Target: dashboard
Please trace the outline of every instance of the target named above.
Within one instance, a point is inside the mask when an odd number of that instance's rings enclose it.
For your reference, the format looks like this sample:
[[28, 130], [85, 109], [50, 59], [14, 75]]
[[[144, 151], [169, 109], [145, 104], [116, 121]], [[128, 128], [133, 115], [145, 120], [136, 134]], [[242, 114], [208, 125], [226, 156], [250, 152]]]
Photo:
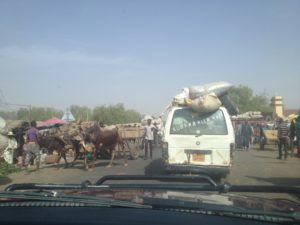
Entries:
[[194, 213], [178, 212], [161, 210], [147, 209], [117, 208], [87, 207], [13, 207], [1, 207], [0, 212], [0, 225], [21, 225], [25, 224], [36, 225], [86, 225], [107, 224], [114, 225], [129, 224], [136, 225], [140, 224], [147, 225], [157, 225], [155, 224], [173, 225], [182, 224], [186, 225], [193, 224], [197, 225], [208, 224], [216, 224], [220, 225], [235, 224], [253, 225], [260, 224], [272, 224], [269, 223], [238, 218], [199, 214]]

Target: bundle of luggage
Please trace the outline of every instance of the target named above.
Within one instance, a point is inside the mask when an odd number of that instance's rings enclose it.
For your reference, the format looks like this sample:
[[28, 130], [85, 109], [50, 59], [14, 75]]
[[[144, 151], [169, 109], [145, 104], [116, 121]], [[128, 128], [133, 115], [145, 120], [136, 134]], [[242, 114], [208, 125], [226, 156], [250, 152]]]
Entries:
[[234, 103], [229, 96], [228, 91], [234, 86], [227, 82], [214, 82], [209, 84], [193, 86], [183, 88], [182, 92], [174, 97], [172, 103], [173, 106], [186, 106], [191, 108], [195, 111], [199, 113], [207, 113], [215, 111], [220, 107], [223, 106], [226, 108], [230, 115], [237, 115], [239, 111]]

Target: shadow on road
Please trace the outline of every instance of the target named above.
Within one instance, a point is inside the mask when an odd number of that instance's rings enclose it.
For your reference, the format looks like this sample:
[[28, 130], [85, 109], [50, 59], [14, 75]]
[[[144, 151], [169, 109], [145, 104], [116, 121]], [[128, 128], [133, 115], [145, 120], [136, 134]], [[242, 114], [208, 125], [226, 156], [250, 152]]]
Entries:
[[145, 167], [144, 174], [147, 175], [166, 175], [165, 167], [164, 163], [162, 159], [158, 159], [151, 161], [151, 163]]
[[277, 147], [275, 148], [265, 148], [264, 150], [258, 149], [252, 149], [257, 151], [260, 152], [278, 152]]
[[275, 185], [293, 186], [300, 186], [300, 178], [278, 177], [271, 177], [265, 178], [250, 176], [246, 176], [246, 177], [260, 181], [271, 183]]
[[10, 178], [6, 177], [0, 177], [0, 185], [5, 185], [11, 183], [12, 181]]
[[[78, 169], [85, 170], [84, 163], [82, 159], [81, 161], [77, 161], [72, 165], [73, 164], [69, 163], [68, 167], [65, 167], [65, 164], [58, 164], [60, 165], [52, 164], [44, 164], [40, 169], [40, 170], [45, 169], [51, 168], [60, 169]], [[107, 167], [108, 163], [109, 165], [109, 160], [98, 160], [94, 162], [96, 168], [97, 167]], [[118, 160], [114, 160], [113, 162], [113, 166], [117, 166], [122, 165], [123, 167], [124, 163], [124, 160], [120, 160], [122, 159]], [[93, 162], [89, 161], [88, 164], [90, 166], [94, 165], [93, 164]]]
[[260, 158], [265, 158], [274, 159], [275, 157], [268, 156], [254, 155], [253, 156], [253, 157]]
[[[170, 173], [166, 172], [165, 164], [164, 163], [162, 159], [157, 159], [153, 161], [150, 164], [145, 167], [144, 174], [147, 175], [164, 175], [175, 176], [173, 175], [182, 176], [189, 176], [206, 175], [207, 177], [207, 174], [197, 174], [179, 173]], [[225, 178], [213, 176], [209, 176], [217, 183], [223, 183]], [[189, 183], [202, 183], [198, 181], [200, 180], [192, 180], [183, 182], [182, 180], [172, 180], [171, 182], [184, 183], [188, 182]], [[204, 178], [202, 184], [208, 184], [209, 182], [205, 179]], [[169, 180], [161, 180], [165, 182], [170, 182]]]

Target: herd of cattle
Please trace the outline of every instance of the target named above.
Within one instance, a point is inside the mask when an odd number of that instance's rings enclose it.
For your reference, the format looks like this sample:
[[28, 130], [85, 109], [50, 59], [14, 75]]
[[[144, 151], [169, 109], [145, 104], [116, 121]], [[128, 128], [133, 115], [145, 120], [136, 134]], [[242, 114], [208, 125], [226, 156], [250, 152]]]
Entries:
[[[104, 126], [100, 123], [96, 122], [79, 122], [75, 123], [54, 126], [50, 129], [40, 130], [39, 143], [40, 149], [46, 151], [47, 155], [52, 155], [55, 150], [58, 153], [57, 162], [58, 165], [62, 157], [65, 162], [65, 167], [69, 166], [67, 159], [67, 153], [72, 149], [74, 153], [74, 158], [71, 164], [72, 166], [79, 157], [84, 157], [84, 164], [86, 169], [89, 169], [88, 160], [95, 161], [97, 157], [110, 157], [108, 167], [111, 167], [115, 156], [115, 151], [117, 148], [123, 152], [124, 158], [124, 166], [127, 166], [127, 160], [125, 152], [124, 153], [125, 144], [120, 135], [117, 126]], [[18, 152], [22, 152], [25, 141], [26, 126], [21, 126], [13, 130], [20, 149]], [[93, 167], [96, 164], [92, 163]]]

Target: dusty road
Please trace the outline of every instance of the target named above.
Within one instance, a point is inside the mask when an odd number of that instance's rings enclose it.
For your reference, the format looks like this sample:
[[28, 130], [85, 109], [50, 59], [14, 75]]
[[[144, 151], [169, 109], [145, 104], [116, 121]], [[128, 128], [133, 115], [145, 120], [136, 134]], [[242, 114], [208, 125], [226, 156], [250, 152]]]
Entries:
[[[11, 183], [27, 183], [31, 182], [46, 183], [79, 183], [85, 180], [90, 180], [91, 182], [95, 182], [104, 175], [129, 174], [164, 175], [164, 169], [163, 164], [160, 158], [161, 154], [160, 150], [158, 148], [154, 150], [154, 155], [153, 160], [143, 160], [141, 156], [138, 160], [130, 160], [128, 167], [123, 167], [123, 160], [116, 160], [112, 168], [107, 168], [106, 166], [109, 160], [99, 160], [94, 171], [90, 172], [83, 169], [83, 161], [78, 161], [73, 168], [63, 168], [63, 162], [61, 161], [62, 166], [59, 170], [53, 165], [43, 165], [41, 169], [37, 171], [33, 170], [24, 171], [10, 175], [8, 178], [0, 179], [0, 188], [1, 190]], [[300, 186], [300, 158], [290, 157], [286, 160], [277, 160], [277, 151], [269, 149], [263, 151], [257, 150], [254, 145], [253, 149], [248, 151], [236, 150], [234, 154], [234, 162], [230, 174], [226, 179], [226, 181], [232, 184], [241, 184], [257, 185], [255, 184], [287, 185]]]

